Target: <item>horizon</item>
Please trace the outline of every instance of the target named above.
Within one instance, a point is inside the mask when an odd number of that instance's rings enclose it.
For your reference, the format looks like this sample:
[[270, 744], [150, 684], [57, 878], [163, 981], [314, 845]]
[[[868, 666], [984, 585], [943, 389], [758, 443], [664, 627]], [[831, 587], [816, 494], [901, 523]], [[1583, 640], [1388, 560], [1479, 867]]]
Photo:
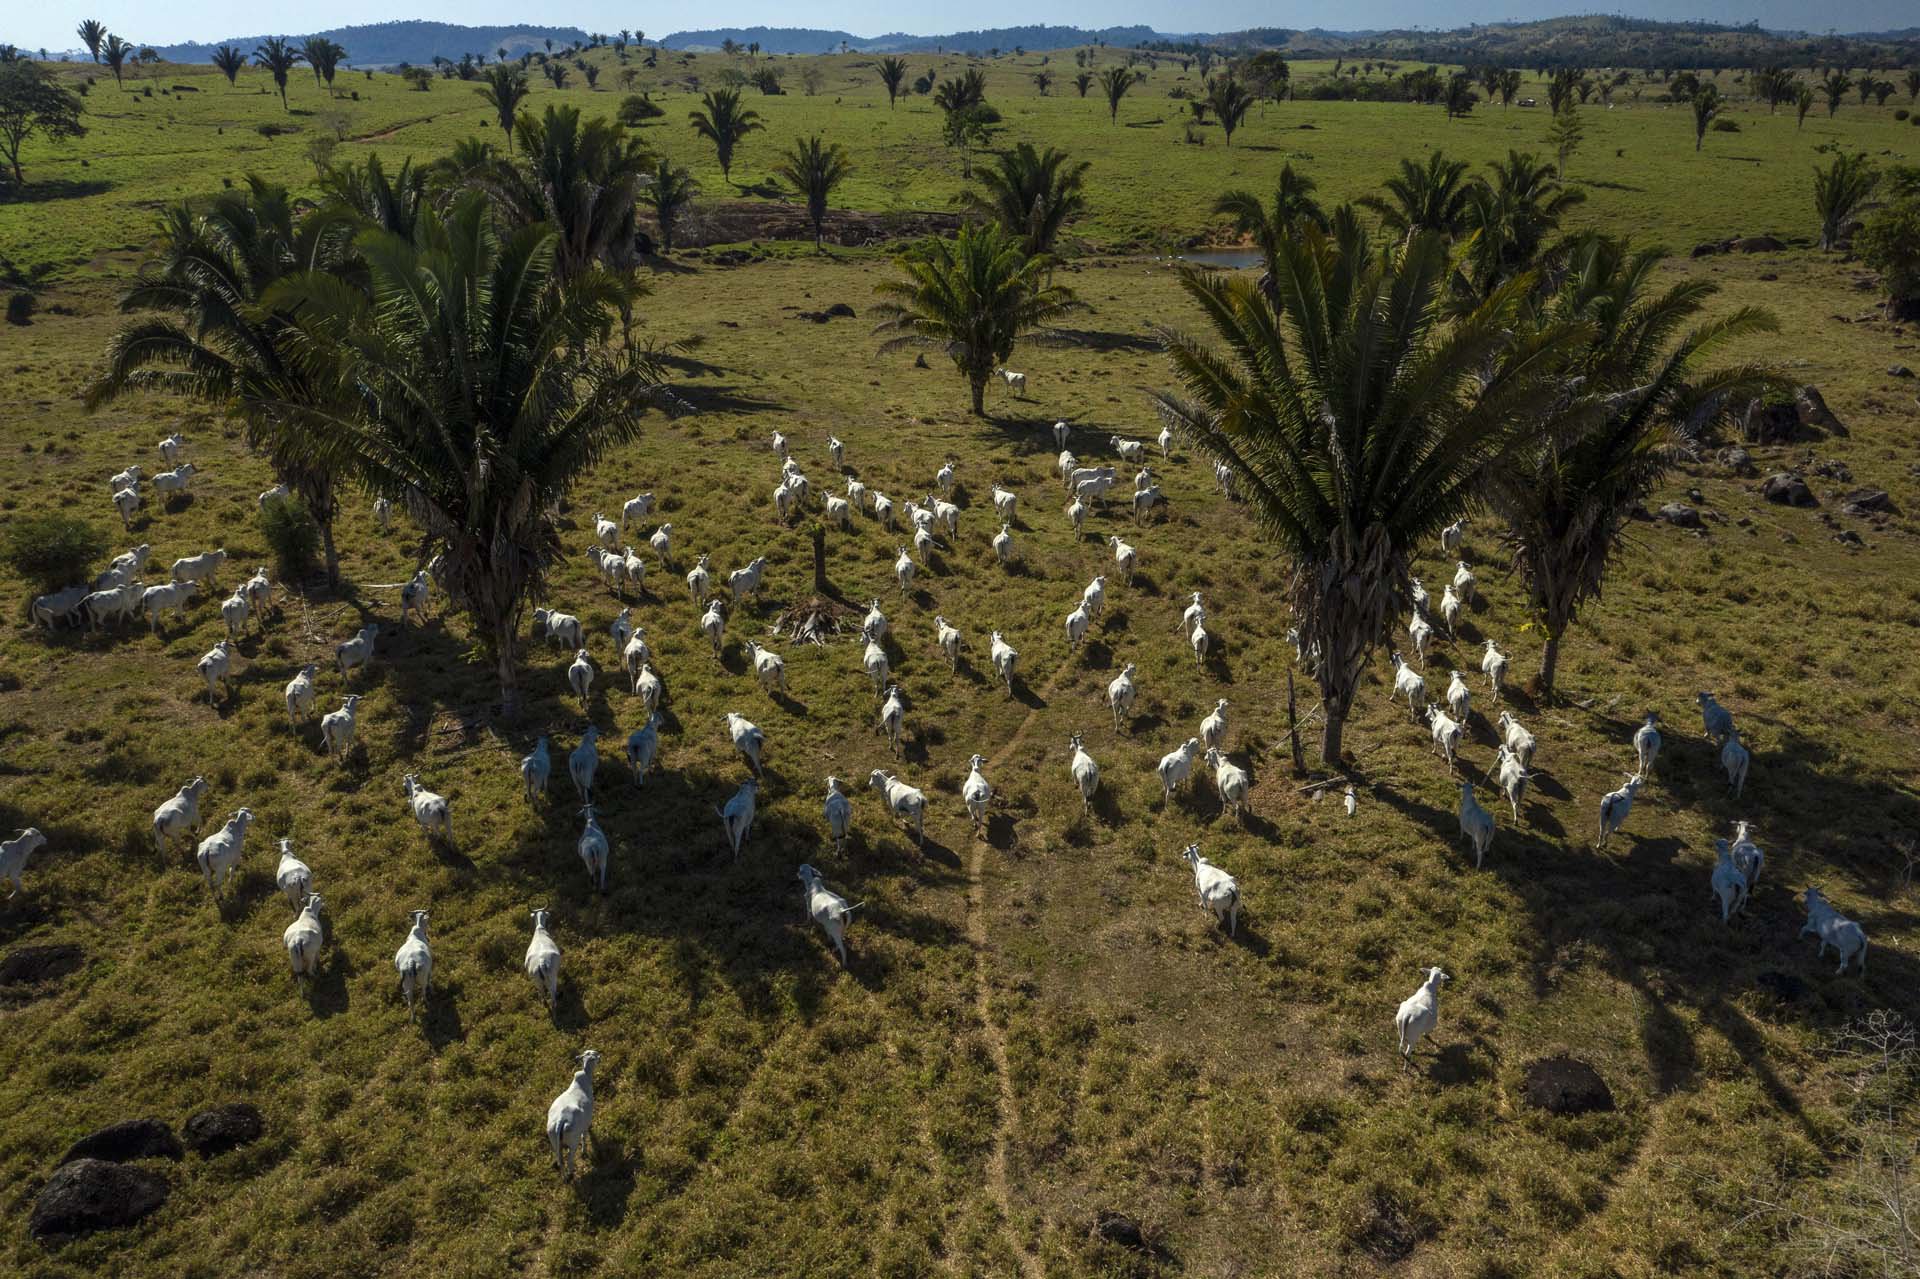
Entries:
[[[759, 0], [743, 0], [722, 20], [691, 6], [675, 6], [666, 13], [675, 19], [647, 32], [654, 41], [684, 32], [727, 27], [779, 27], [839, 30], [865, 40], [893, 34], [928, 37], [968, 30], [1050, 24], [1091, 29], [1140, 25], [1168, 35], [1210, 35], [1263, 27], [1354, 32], [1397, 30], [1435, 31], [1593, 15], [1677, 23], [1704, 22], [1737, 26], [1756, 21], [1765, 30], [1814, 34], [1879, 32], [1913, 27], [1918, 22], [1910, 6], [1890, 0], [1844, 0], [1821, 11], [1825, 23], [1809, 23], [1807, 6], [1776, 0], [1685, 5], [1673, 0], [1658, 0], [1604, 13], [1589, 3], [1548, 3], [1526, 14], [1501, 13], [1504, 3], [1475, 0], [1451, 13], [1449, 23], [1432, 24], [1428, 10], [1399, 0], [1368, 0], [1338, 9], [1338, 21], [1322, 11], [1277, 15], [1259, 0], [1218, 0], [1192, 5], [1161, 0], [1065, 1], [1041, 18], [1018, 4], [994, 3], [973, 9], [965, 26], [955, 24], [946, 9], [925, 3], [902, 7], [864, 0], [802, 8]], [[190, 0], [167, 10], [174, 29], [153, 31], [143, 5], [117, 0], [84, 11], [137, 43], [158, 46], [201, 43], [404, 21], [444, 22], [462, 26], [548, 26], [613, 32], [634, 19], [618, 5], [592, 0], [569, 13], [530, 18], [519, 7], [497, 2], [460, 6], [430, 4], [404, 18], [373, 5], [350, 1], [321, 24], [291, 4], [245, 5], [228, 0]], [[59, 55], [80, 49], [74, 30], [82, 15], [77, 9], [65, 19], [25, 12], [0, 32], [0, 41]]]

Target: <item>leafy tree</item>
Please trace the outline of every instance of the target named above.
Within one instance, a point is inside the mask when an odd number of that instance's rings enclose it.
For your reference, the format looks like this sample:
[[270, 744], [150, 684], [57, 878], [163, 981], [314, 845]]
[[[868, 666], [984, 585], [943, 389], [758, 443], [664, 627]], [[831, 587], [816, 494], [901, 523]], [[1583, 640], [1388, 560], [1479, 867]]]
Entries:
[[1011, 150], [999, 154], [993, 163], [978, 175], [983, 191], [967, 190], [961, 198], [975, 214], [999, 224], [1029, 255], [1051, 253], [1064, 224], [1085, 210], [1083, 183], [1091, 162], [1073, 162], [1065, 152], [1049, 147], [1043, 153], [1024, 141]]
[[372, 294], [344, 288], [323, 271], [301, 275], [276, 289], [275, 301], [298, 317], [308, 368], [327, 394], [300, 415], [313, 446], [367, 490], [406, 505], [444, 557], [449, 599], [468, 615], [496, 662], [504, 714], [513, 717], [520, 705], [517, 657], [522, 619], [561, 551], [551, 512], [586, 470], [639, 435], [644, 408], [665, 401], [659, 364], [645, 353], [608, 354], [604, 345], [629, 294], [625, 284], [606, 272], [592, 270], [561, 282], [558, 235], [539, 223], [498, 235], [482, 199], [469, 193], [443, 217], [428, 213], [416, 243], [379, 231], [363, 232], [354, 245], [372, 272]]
[[1096, 77], [1110, 110], [1110, 121], [1116, 123], [1118, 107], [1131, 88], [1139, 81], [1140, 77], [1133, 69], [1121, 66], [1114, 66], [1101, 70]]
[[657, 162], [650, 181], [641, 187], [638, 198], [639, 204], [653, 213], [658, 228], [660, 251], [664, 254], [672, 251], [674, 230], [699, 193], [699, 187], [686, 168], [673, 166], [667, 158], [661, 157]]
[[1225, 136], [1226, 145], [1230, 146], [1233, 133], [1237, 129], [1254, 100], [1252, 95], [1229, 73], [1210, 82], [1207, 100]]
[[4, 547], [0, 555], [19, 577], [37, 591], [51, 593], [92, 580], [92, 566], [107, 554], [110, 544], [108, 536], [93, 524], [66, 513], [50, 512], [37, 515], [15, 516], [6, 526]]
[[893, 109], [908, 75], [908, 67], [905, 59], [895, 56], [881, 58], [879, 65], [879, 73], [888, 96], [890, 110]]
[[1278, 101], [1290, 87], [1291, 69], [1283, 54], [1274, 50], [1267, 50], [1256, 54], [1239, 65], [1238, 72], [1255, 98]]
[[1755, 70], [1749, 74], [1749, 85], [1756, 99], [1767, 102], [1771, 114], [1775, 112], [1780, 103], [1792, 101], [1795, 95], [1795, 78], [1792, 72], [1783, 66], [1773, 65]]
[[1554, 70], [1548, 83], [1548, 99], [1550, 112], [1556, 115], [1574, 99], [1576, 88], [1583, 76], [1578, 68], [1564, 67]]
[[1713, 121], [1721, 114], [1724, 104], [1716, 87], [1710, 83], [1697, 90], [1692, 97], [1690, 102], [1696, 134], [1696, 152], [1702, 148], [1705, 133]]
[[1490, 505], [1508, 525], [1506, 541], [1546, 640], [1538, 686], [1548, 698], [1555, 692], [1560, 642], [1585, 602], [1600, 595], [1608, 563], [1622, 543], [1634, 510], [1683, 453], [1685, 421], [1701, 403], [1774, 384], [1770, 371], [1746, 364], [1704, 371], [1701, 363], [1724, 343], [1777, 328], [1770, 314], [1743, 307], [1719, 318], [1696, 324], [1717, 287], [1707, 281], [1684, 280], [1656, 293], [1659, 250], [1635, 251], [1625, 242], [1592, 235], [1571, 254], [1559, 287], [1538, 305], [1537, 323], [1570, 327], [1583, 334], [1566, 385], [1580, 387], [1546, 418], [1546, 425], [1492, 469], [1487, 494]]
[[288, 313], [267, 303], [266, 295], [278, 280], [311, 267], [327, 273], [337, 289], [352, 289], [337, 276], [336, 225], [326, 218], [297, 218], [295, 202], [286, 189], [250, 175], [245, 188], [220, 192], [199, 209], [183, 204], [162, 213], [156, 257], [144, 265], [119, 301], [122, 312], [146, 315], [123, 328], [108, 342], [104, 371], [86, 393], [90, 410], [135, 390], [177, 393], [238, 412], [250, 445], [267, 456], [277, 477], [296, 492], [321, 528], [330, 580], [337, 580], [338, 564], [331, 531], [337, 507], [336, 469], [314, 447], [289, 413], [313, 402], [314, 389], [297, 364]]
[[339, 63], [346, 55], [346, 48], [323, 36], [309, 36], [302, 41], [299, 56], [313, 69], [317, 85], [322, 85], [331, 90]]
[[37, 136], [56, 142], [81, 137], [87, 132], [81, 121], [83, 106], [80, 96], [60, 84], [41, 64], [22, 58], [0, 62], [0, 143], [16, 184], [26, 184], [19, 153], [28, 140]]
[[1094, 81], [1094, 76], [1089, 72], [1083, 70], [1075, 75], [1073, 82], [1080, 97], [1084, 99]]
[[1155, 395], [1163, 419], [1229, 470], [1254, 519], [1292, 561], [1288, 593], [1299, 634], [1322, 653], [1316, 672], [1324, 716], [1320, 758], [1331, 769], [1341, 768], [1342, 736], [1367, 659], [1408, 597], [1408, 557], [1474, 504], [1484, 473], [1520, 441], [1535, 415], [1554, 401], [1572, 334], [1520, 328], [1520, 290], [1503, 290], [1450, 325], [1441, 321], [1438, 305], [1449, 268], [1446, 241], [1431, 231], [1417, 232], [1396, 255], [1377, 254], [1350, 218], [1333, 239], [1310, 227], [1280, 244], [1273, 298], [1245, 279], [1185, 272], [1183, 286], [1208, 317], [1215, 344], [1177, 331], [1166, 335], [1179, 389]]
[[1520, 89], [1523, 82], [1522, 73], [1517, 69], [1509, 68], [1502, 72], [1499, 79], [1498, 89], [1503, 109], [1509, 107]]
[[95, 19], [87, 19], [80, 22], [76, 30], [83, 44], [87, 48], [92, 59], [97, 65], [100, 61], [100, 56], [102, 45], [108, 33], [104, 24]]
[[896, 259], [901, 278], [882, 282], [875, 290], [884, 300], [874, 308], [883, 318], [875, 332], [897, 334], [881, 348], [888, 352], [910, 344], [943, 349], [969, 383], [973, 415], [984, 416], [985, 386], [1021, 336], [1046, 326], [1079, 305], [1070, 289], [1051, 283], [1052, 260], [1045, 255], [1026, 256], [1015, 239], [996, 224], [968, 224], [952, 239], [930, 239]]
[[1853, 86], [1853, 80], [1842, 70], [1834, 70], [1827, 75], [1820, 86], [1825, 98], [1830, 118], [1835, 115], [1844, 98], [1845, 93]]
[[520, 104], [531, 94], [525, 71], [511, 64], [497, 63], [489, 67], [482, 78], [484, 82], [476, 91], [491, 107], [512, 151], [514, 126]]
[[1237, 234], [1249, 237], [1260, 251], [1265, 268], [1261, 286], [1272, 289], [1281, 245], [1297, 236], [1308, 226], [1326, 232], [1330, 225], [1327, 214], [1313, 196], [1317, 184], [1310, 176], [1296, 173], [1289, 162], [1282, 166], [1270, 206], [1264, 206], [1257, 194], [1243, 189], [1230, 191], [1217, 198], [1212, 213], [1231, 217]]
[[1410, 240], [1421, 231], [1432, 231], [1450, 239], [1466, 227], [1469, 185], [1465, 180], [1468, 162], [1448, 159], [1437, 149], [1423, 166], [1408, 159], [1400, 160], [1400, 172], [1383, 183], [1385, 195], [1364, 195], [1356, 203], [1378, 215], [1383, 229]]
[[1835, 248], [1845, 229], [1867, 205], [1880, 183], [1881, 175], [1864, 153], [1836, 154], [1826, 169], [1815, 166], [1813, 193], [1816, 210], [1821, 220], [1819, 248], [1824, 251]]
[[724, 180], [730, 181], [730, 169], [736, 147], [747, 135], [764, 127], [755, 111], [742, 107], [739, 91], [731, 89], [719, 89], [703, 94], [703, 108], [690, 112], [689, 118], [692, 129], [714, 145]]
[[1909, 95], [1910, 103], [1920, 103], [1920, 68], [1914, 68], [1907, 71], [1904, 78], [1904, 86]]
[[1472, 82], [1470, 77], [1464, 73], [1458, 73], [1448, 80], [1444, 101], [1445, 111], [1449, 120], [1470, 114], [1478, 99], [1472, 91]]
[[822, 248], [828, 200], [833, 190], [846, 179], [853, 167], [845, 149], [839, 143], [825, 144], [818, 134], [806, 139], [798, 139], [776, 168], [775, 173], [793, 187], [806, 201], [808, 217], [814, 229], [817, 249]]
[[282, 37], [269, 36], [254, 50], [254, 62], [270, 72], [283, 103], [283, 110], [287, 109], [287, 86], [290, 72], [302, 59], [303, 55]]
[[117, 87], [123, 87], [123, 71], [125, 64], [134, 52], [133, 46], [115, 34], [109, 33], [102, 48], [101, 58], [114, 74]]
[[1569, 105], [1555, 116], [1548, 132], [1547, 141], [1556, 154], [1556, 175], [1564, 179], [1567, 162], [1577, 151], [1583, 139], [1584, 125], [1576, 107]]
[[214, 49], [211, 59], [216, 68], [227, 78], [231, 88], [237, 84], [237, 75], [247, 64], [247, 55], [240, 49], [230, 45], [223, 44]]
[[1869, 267], [1879, 272], [1887, 295], [1889, 318], [1900, 320], [1920, 320], [1920, 194], [1906, 194], [1888, 202], [1868, 215], [1861, 230], [1853, 239], [1854, 249]]

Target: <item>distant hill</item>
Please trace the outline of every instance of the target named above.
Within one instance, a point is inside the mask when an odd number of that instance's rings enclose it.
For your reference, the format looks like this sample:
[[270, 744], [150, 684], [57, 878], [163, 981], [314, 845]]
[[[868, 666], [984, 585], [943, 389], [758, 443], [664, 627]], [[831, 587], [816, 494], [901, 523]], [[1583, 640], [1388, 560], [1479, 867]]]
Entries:
[[813, 54], [840, 50], [843, 42], [850, 51], [884, 53], [932, 51], [939, 48], [951, 51], [985, 51], [992, 49], [1051, 50], [1100, 43], [1116, 47], [1131, 47], [1146, 42], [1178, 40], [1188, 38], [1164, 34], [1142, 25], [1088, 30], [1073, 26], [1033, 26], [966, 31], [926, 36], [897, 33], [865, 38], [840, 30], [800, 28], [725, 28], [677, 32], [664, 37], [660, 43], [670, 48], [688, 50], [719, 49], [728, 38], [741, 45], [758, 43], [763, 52]]
[[[574, 27], [545, 27], [522, 24], [507, 26], [468, 26], [421, 20], [404, 20], [378, 24], [345, 27], [315, 32], [299, 32], [297, 38], [321, 34], [346, 48], [351, 65], [365, 67], [389, 66], [404, 62], [427, 65], [437, 56], [457, 60], [466, 52], [492, 61], [498, 48], [506, 48], [509, 57], [545, 47], [548, 39], [556, 46], [588, 41], [588, 32]], [[190, 43], [156, 46], [166, 61], [188, 63], [209, 61], [218, 43], [229, 43], [251, 52], [265, 36], [246, 36], [208, 43]]]

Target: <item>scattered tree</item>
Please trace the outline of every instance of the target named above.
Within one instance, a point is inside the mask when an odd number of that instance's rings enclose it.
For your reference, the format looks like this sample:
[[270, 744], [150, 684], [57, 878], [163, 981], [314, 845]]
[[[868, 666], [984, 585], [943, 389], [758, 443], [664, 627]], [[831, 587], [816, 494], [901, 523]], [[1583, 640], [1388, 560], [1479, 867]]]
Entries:
[[1383, 183], [1385, 195], [1364, 195], [1355, 202], [1379, 216], [1382, 229], [1410, 240], [1421, 231], [1432, 231], [1451, 239], [1466, 226], [1469, 186], [1465, 179], [1468, 162], [1449, 159], [1436, 149], [1424, 166], [1404, 158], [1399, 162], [1400, 172]]
[[78, 24], [77, 33], [95, 63], [99, 63], [102, 45], [108, 33], [105, 25], [97, 20], [85, 19]]
[[1576, 107], [1569, 105], [1554, 117], [1547, 136], [1548, 143], [1554, 150], [1556, 157], [1556, 175], [1564, 180], [1567, 162], [1577, 151], [1583, 139], [1584, 125]]
[[21, 57], [0, 63], [0, 143], [16, 184], [26, 184], [19, 153], [25, 143], [36, 136], [55, 142], [81, 137], [87, 131], [81, 120], [83, 105], [80, 96], [63, 86], [41, 64]]
[[1085, 210], [1083, 183], [1090, 162], [1073, 162], [1065, 152], [1049, 147], [1043, 153], [1024, 141], [1011, 150], [1002, 153], [978, 175], [983, 191], [966, 191], [962, 198], [974, 214], [998, 223], [1030, 255], [1051, 253], [1064, 225]]
[[844, 181], [853, 168], [847, 153], [839, 143], [824, 144], [819, 135], [806, 139], [798, 139], [776, 168], [775, 173], [789, 184], [805, 199], [809, 221], [813, 226], [817, 249], [822, 248], [828, 200], [833, 190]]
[[317, 85], [322, 85], [330, 91], [340, 62], [346, 55], [344, 47], [326, 37], [310, 35], [302, 43], [299, 56], [313, 69]]
[[652, 212], [659, 232], [659, 251], [664, 254], [672, 251], [674, 231], [699, 193], [699, 188], [686, 168], [673, 166], [667, 158], [661, 157], [657, 162], [650, 181], [641, 187], [638, 199], [641, 206]]
[[908, 68], [905, 59], [895, 56], [881, 58], [879, 65], [879, 73], [888, 96], [890, 110], [893, 109], [908, 75]]
[[1881, 175], [1864, 153], [1838, 153], [1826, 169], [1815, 166], [1813, 191], [1815, 207], [1821, 221], [1819, 248], [1825, 252], [1834, 249], [1848, 227], [1867, 206], [1881, 180]]
[[102, 48], [101, 58], [114, 74], [117, 87], [123, 88], [123, 71], [125, 64], [134, 51], [133, 46], [117, 35], [109, 33]]
[[246, 65], [247, 55], [239, 48], [223, 43], [215, 49], [211, 56], [212, 63], [228, 80], [231, 88], [237, 85], [237, 75]]
[[719, 89], [703, 94], [703, 108], [689, 112], [690, 127], [699, 135], [713, 143], [724, 180], [730, 181], [730, 169], [736, 147], [747, 135], [764, 127], [755, 111], [742, 106], [738, 89]]
[[498, 123], [507, 137], [510, 154], [512, 150], [514, 129], [519, 106], [529, 96], [530, 88], [525, 73], [518, 67], [502, 62], [490, 66], [482, 78], [484, 82], [476, 91], [492, 108]]
[[290, 71], [302, 60], [302, 54], [293, 48], [285, 38], [270, 35], [256, 49], [253, 56], [256, 63], [270, 72], [283, 103], [283, 110], [288, 109], [287, 88]]
[[1137, 72], [1123, 66], [1112, 66], [1099, 72], [1097, 78], [1109, 107], [1111, 122], [1116, 123], [1118, 107], [1128, 92], [1141, 79]]
[[1696, 134], [1696, 152], [1702, 148], [1705, 133], [1711, 124], [1720, 114], [1723, 108], [1723, 102], [1716, 87], [1710, 83], [1698, 89], [1691, 98], [1691, 106]]
[[1834, 70], [1827, 75], [1821, 85], [1821, 89], [1824, 94], [1830, 118], [1835, 115], [1844, 98], [1845, 93], [1852, 87], [1853, 82], [1844, 70]]
[[1224, 134], [1226, 145], [1231, 146], [1231, 138], [1255, 100], [1246, 88], [1229, 73], [1215, 79], [1209, 86], [1207, 102]]
[[1797, 121], [1796, 126], [1797, 130], [1804, 128], [1804, 121], [1817, 101], [1812, 87], [1802, 84], [1798, 90], [1795, 98], [1796, 114]]
[[1075, 75], [1073, 82], [1080, 97], [1084, 99], [1094, 81], [1094, 76], [1089, 72], [1083, 70]]

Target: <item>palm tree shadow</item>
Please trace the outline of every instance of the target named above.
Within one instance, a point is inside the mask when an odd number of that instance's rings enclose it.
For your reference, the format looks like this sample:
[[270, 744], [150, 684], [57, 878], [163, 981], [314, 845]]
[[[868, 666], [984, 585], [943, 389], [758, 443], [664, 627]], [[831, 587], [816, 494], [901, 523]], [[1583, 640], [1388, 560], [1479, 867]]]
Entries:
[[575, 1192], [583, 1201], [589, 1219], [595, 1229], [605, 1231], [619, 1226], [626, 1219], [628, 1203], [636, 1185], [635, 1163], [642, 1157], [637, 1154], [630, 1159], [623, 1143], [616, 1137], [594, 1134], [590, 1131], [592, 1163], [585, 1173], [576, 1177]]
[[419, 1029], [423, 1037], [437, 1053], [453, 1043], [463, 1041], [466, 1036], [458, 1005], [461, 988], [457, 982], [443, 982], [434, 983], [426, 1008], [419, 1016]]
[[348, 981], [356, 971], [351, 952], [339, 943], [329, 929], [328, 944], [318, 971], [307, 985], [306, 998], [310, 1010], [316, 1018], [325, 1018], [349, 1011]]

